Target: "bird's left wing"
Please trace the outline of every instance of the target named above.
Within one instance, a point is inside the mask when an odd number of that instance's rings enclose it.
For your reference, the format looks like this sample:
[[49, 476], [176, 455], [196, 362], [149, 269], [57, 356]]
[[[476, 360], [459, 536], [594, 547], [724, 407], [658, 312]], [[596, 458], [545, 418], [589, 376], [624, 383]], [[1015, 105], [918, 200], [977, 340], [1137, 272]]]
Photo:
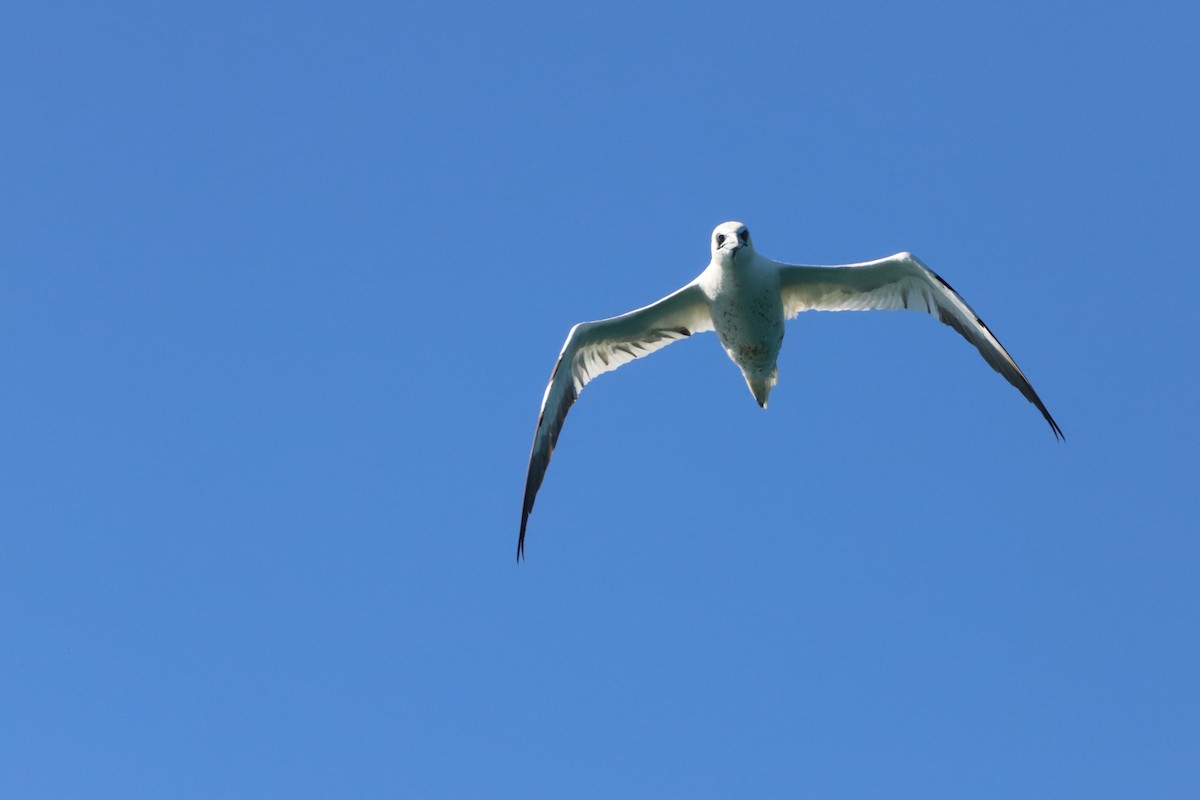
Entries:
[[886, 258], [864, 263], [827, 267], [777, 264], [780, 270], [781, 294], [785, 315], [790, 318], [805, 310], [914, 310], [927, 313], [954, 329], [977, 348], [987, 363], [1023, 394], [1043, 415], [1057, 438], [1063, 438], [1062, 432], [1017, 364], [970, 306], [942, 278], [910, 253], [900, 253]]
[[714, 330], [706, 296], [698, 284], [694, 282], [650, 305], [610, 319], [576, 324], [570, 331], [545, 391], [531, 451], [525, 488], [517, 555], [518, 560], [522, 557], [527, 522], [566, 416], [584, 386], [595, 377], [696, 333]]

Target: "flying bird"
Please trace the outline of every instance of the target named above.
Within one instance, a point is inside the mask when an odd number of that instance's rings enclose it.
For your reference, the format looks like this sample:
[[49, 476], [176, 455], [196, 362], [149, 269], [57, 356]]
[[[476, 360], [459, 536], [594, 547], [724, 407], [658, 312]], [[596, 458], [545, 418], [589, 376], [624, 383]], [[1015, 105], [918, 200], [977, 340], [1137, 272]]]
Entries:
[[715, 227], [711, 237], [711, 262], [696, 279], [655, 303], [612, 318], [576, 324], [569, 333], [545, 391], [529, 459], [517, 552], [518, 561], [523, 557], [527, 523], [566, 416], [582, 389], [595, 377], [699, 332], [715, 331], [724, 350], [741, 371], [758, 406], [765, 408], [778, 376], [776, 362], [784, 336], [785, 321], [804, 311], [914, 310], [927, 313], [958, 332], [979, 350], [985, 361], [1037, 407], [1059, 440], [1065, 437], [1018, 365], [967, 303], [948, 283], [911, 253], [904, 252], [874, 261], [836, 266], [791, 265], [766, 258], [756, 253], [746, 225], [732, 220]]

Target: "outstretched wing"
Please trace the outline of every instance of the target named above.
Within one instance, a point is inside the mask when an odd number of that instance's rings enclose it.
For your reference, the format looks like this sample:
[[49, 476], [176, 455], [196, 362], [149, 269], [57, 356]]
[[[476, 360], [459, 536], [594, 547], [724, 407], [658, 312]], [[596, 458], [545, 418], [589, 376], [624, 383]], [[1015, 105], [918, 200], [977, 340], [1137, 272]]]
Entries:
[[533, 442], [527, 473], [517, 554], [518, 561], [522, 557], [527, 522], [567, 413], [585, 385], [595, 377], [693, 334], [714, 329], [706, 298], [698, 283], [694, 282], [650, 305], [613, 318], [576, 324], [570, 331], [545, 391]]
[[1063, 438], [1062, 432], [1017, 364], [974, 311], [942, 278], [909, 253], [902, 253], [879, 260], [842, 266], [808, 266], [780, 264], [781, 292], [785, 315], [790, 318], [803, 311], [888, 310], [908, 309], [925, 312], [954, 329], [977, 348], [985, 360], [1038, 408], [1058, 438]]

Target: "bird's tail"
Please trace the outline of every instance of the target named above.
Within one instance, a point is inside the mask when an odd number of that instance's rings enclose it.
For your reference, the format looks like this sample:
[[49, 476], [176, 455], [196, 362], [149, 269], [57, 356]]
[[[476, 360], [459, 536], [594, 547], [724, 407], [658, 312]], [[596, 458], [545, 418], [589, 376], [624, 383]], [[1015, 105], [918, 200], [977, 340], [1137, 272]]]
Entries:
[[769, 395], [772, 389], [776, 385], [778, 378], [777, 368], [772, 368], [770, 375], [745, 375], [746, 380], [749, 388], [761, 408], [766, 408]]

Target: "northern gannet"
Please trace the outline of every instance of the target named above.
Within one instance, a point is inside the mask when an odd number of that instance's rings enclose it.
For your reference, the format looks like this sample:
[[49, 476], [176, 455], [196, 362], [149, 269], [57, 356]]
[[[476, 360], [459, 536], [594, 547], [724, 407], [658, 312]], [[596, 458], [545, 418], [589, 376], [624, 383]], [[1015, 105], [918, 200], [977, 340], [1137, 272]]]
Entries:
[[711, 241], [711, 262], [696, 279], [655, 303], [613, 318], [576, 324], [569, 333], [544, 394], [528, 466], [517, 551], [518, 560], [522, 559], [528, 519], [566, 416], [584, 386], [595, 377], [696, 333], [715, 330], [725, 351], [741, 370], [752, 395], [763, 409], [777, 380], [776, 362], [784, 336], [784, 322], [803, 311], [915, 310], [925, 312], [954, 329], [977, 348], [985, 360], [1040, 410], [1059, 440], [1062, 432], [1014, 360], [966, 302], [946, 282], [911, 253], [904, 252], [874, 261], [836, 266], [791, 265], [767, 259], [755, 251], [746, 225], [732, 220], [715, 227]]

